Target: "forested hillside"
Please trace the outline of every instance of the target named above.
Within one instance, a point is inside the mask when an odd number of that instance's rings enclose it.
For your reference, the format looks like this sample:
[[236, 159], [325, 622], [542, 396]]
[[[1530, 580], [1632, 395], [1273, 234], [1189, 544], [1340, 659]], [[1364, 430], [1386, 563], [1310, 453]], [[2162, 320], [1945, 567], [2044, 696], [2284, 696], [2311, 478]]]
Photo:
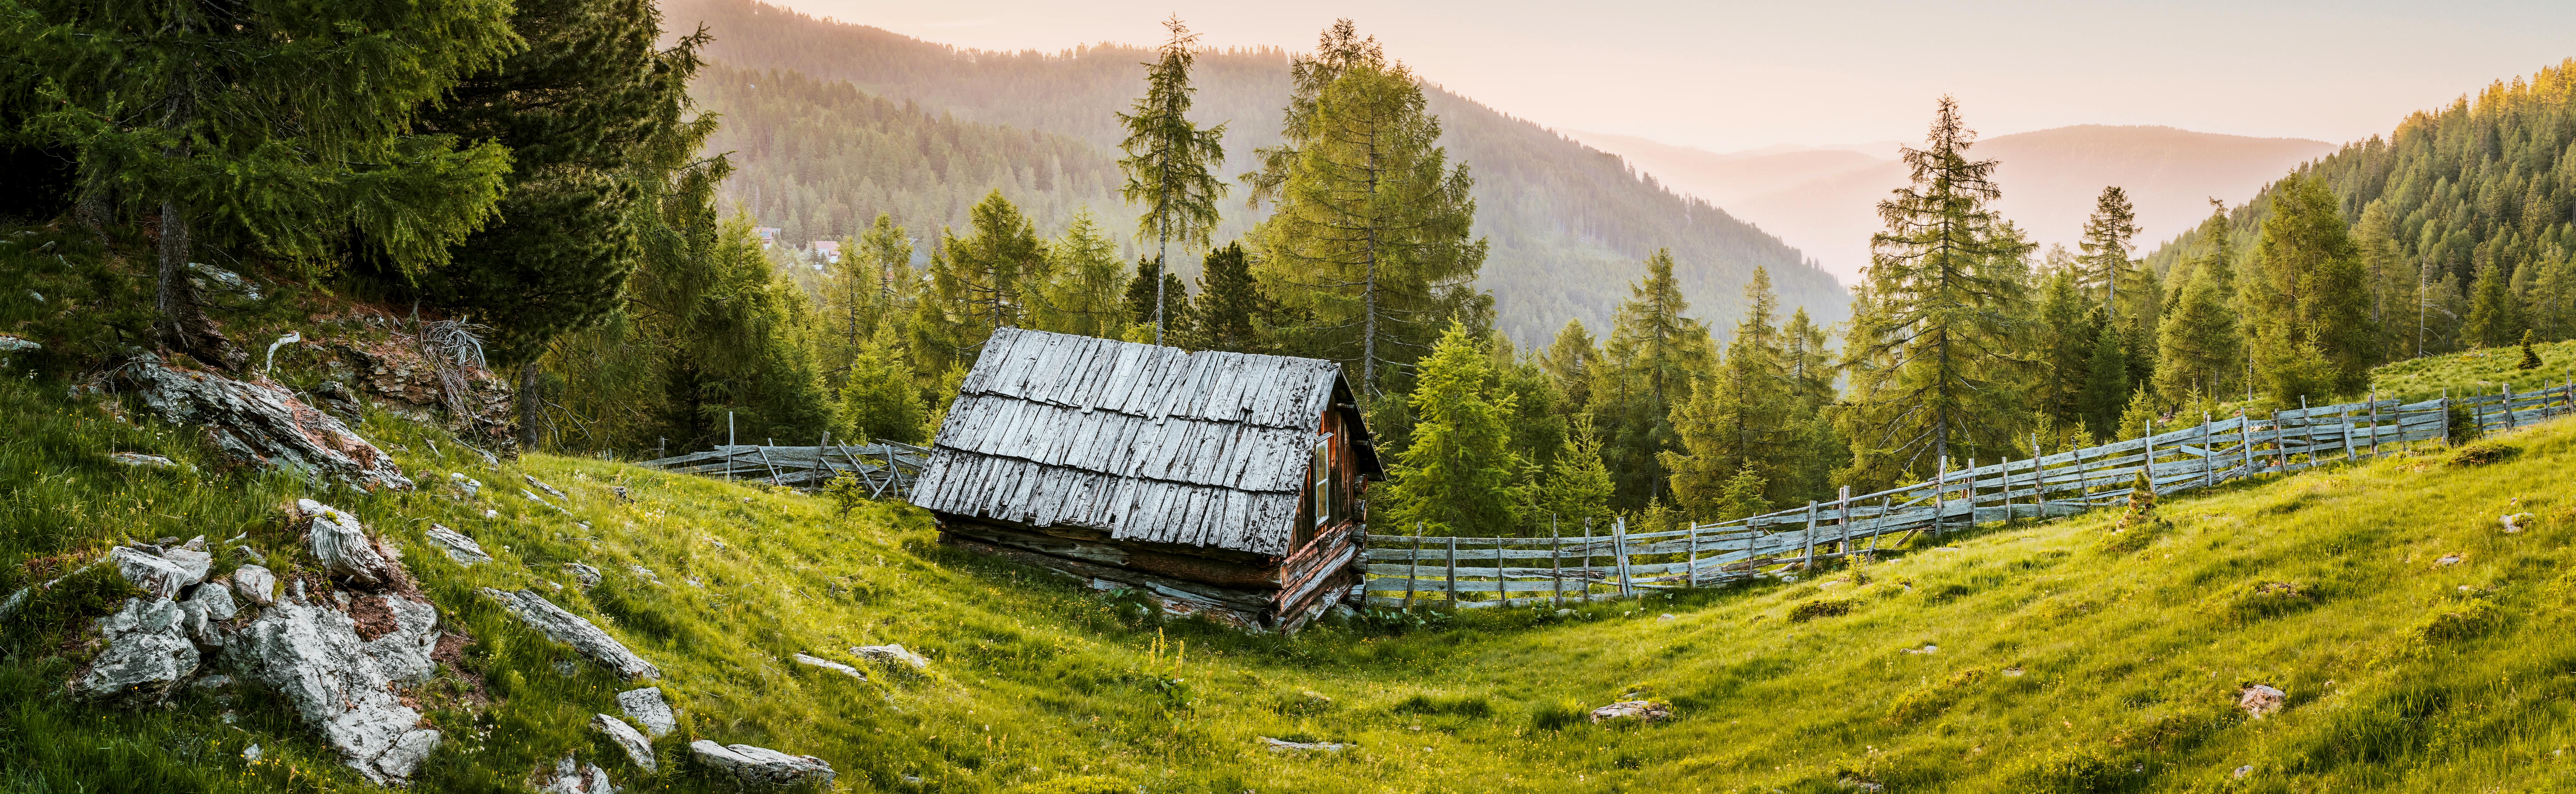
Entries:
[[[2576, 106], [2576, 59], [2499, 83], [2449, 106], [2410, 115], [2389, 135], [2348, 145], [2293, 175], [2323, 180], [2352, 239], [2351, 252], [2366, 279], [2368, 309], [2380, 328], [2379, 345], [2391, 360], [2412, 356], [2420, 346], [2429, 352], [2514, 344], [2527, 329], [2543, 340], [2576, 336], [2576, 267], [2569, 250], [2576, 240]], [[2276, 185], [2226, 215], [2229, 259], [2251, 263], [2258, 229], [2272, 214], [2281, 190]], [[2214, 221], [2169, 241], [2146, 258], [2160, 273], [2206, 257], [2213, 251]]]
[[[707, 54], [715, 62], [745, 70], [791, 69], [818, 81], [848, 81], [866, 95], [916, 105], [959, 140], [994, 141], [1022, 133], [952, 123], [945, 119], [1059, 135], [1089, 144], [1092, 154], [1079, 157], [1048, 144], [975, 155], [1010, 163], [1010, 180], [971, 171], [929, 192], [943, 198], [899, 197], [877, 205], [858, 181], [820, 173], [843, 161], [822, 152], [854, 150], [880, 134], [853, 117], [848, 141], [815, 142], [783, 152], [797, 161], [771, 163], [744, 147], [732, 158], [741, 170], [724, 192], [792, 241], [853, 235], [880, 210], [916, 232], [965, 223], [963, 197], [999, 187], [1050, 232], [1067, 218], [1060, 202], [1085, 203], [1074, 187], [1050, 183], [1060, 171], [1077, 187], [1096, 163], [1112, 162], [1122, 135], [1117, 117], [1140, 94], [1147, 49], [1101, 45], [1053, 53], [968, 51], [738, 0], [672, 0], [662, 5], [675, 30], [703, 22], [716, 37]], [[1684, 291], [1718, 328], [1731, 327], [1740, 309], [1738, 295], [1756, 267], [1768, 268], [1784, 302], [1830, 322], [1848, 313], [1848, 294], [1791, 246], [1707, 203], [1678, 196], [1636, 173], [1623, 160], [1429, 85], [1429, 111], [1440, 118], [1450, 161], [1468, 165], [1478, 206], [1476, 229], [1492, 246], [1477, 283], [1495, 295], [1498, 327], [1525, 344], [1545, 339], [1571, 318], [1603, 328], [1644, 258], [1658, 248], [1671, 248]], [[1195, 118], [1206, 125], [1226, 124], [1224, 177], [1253, 170], [1253, 149], [1279, 144], [1281, 114], [1290, 91], [1285, 50], [1204, 52], [1195, 66]], [[779, 125], [811, 123], [822, 116], [764, 103], [744, 104], [731, 88], [700, 87], [701, 102], [730, 109], [725, 141], [784, 141]], [[1258, 220], [1239, 184], [1225, 202], [1217, 239], [1228, 239]], [[1089, 202], [1110, 228], [1123, 229], [1135, 211], [1107, 194]], [[947, 206], [945, 214], [912, 218], [903, 210]], [[1189, 276], [1196, 265], [1183, 257], [1174, 268]]]

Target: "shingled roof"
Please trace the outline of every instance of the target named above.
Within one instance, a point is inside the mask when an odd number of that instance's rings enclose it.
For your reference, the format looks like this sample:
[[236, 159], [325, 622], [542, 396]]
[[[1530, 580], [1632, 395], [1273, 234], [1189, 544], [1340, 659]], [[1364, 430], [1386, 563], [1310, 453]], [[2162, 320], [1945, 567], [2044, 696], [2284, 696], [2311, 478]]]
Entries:
[[1104, 530], [1116, 539], [1199, 545], [1276, 555], [1284, 554], [1321, 417], [1344, 387], [1335, 363], [1311, 359], [1213, 351], [1197, 352], [1096, 338], [1005, 328], [992, 335], [947, 414], [910, 501], [935, 512], [1044, 526], [1067, 524]]

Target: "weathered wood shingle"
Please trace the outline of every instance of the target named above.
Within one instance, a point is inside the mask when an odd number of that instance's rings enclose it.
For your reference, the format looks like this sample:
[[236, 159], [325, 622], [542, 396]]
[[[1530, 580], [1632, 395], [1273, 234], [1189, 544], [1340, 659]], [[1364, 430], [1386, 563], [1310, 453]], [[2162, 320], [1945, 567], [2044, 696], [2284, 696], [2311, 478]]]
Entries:
[[1006, 328], [995, 333], [960, 386], [911, 497], [915, 504], [937, 512], [1046, 526], [1061, 523], [1107, 530], [1114, 538], [1211, 546], [1269, 554], [1284, 554], [1322, 416], [1329, 409], [1341, 374], [1337, 365], [1321, 360], [1212, 351], [1195, 353], [1143, 344]]

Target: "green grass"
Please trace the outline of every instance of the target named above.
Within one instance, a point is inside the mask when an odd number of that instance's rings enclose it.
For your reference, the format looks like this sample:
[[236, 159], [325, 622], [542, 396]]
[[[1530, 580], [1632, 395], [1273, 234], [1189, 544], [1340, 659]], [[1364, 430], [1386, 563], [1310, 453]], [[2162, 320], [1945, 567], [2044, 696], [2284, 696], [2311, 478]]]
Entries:
[[2497, 393], [2505, 384], [2522, 391], [2565, 385], [2576, 371], [2576, 340], [2533, 345], [2543, 364], [2535, 370], [2520, 370], [2521, 348], [2514, 346], [2435, 355], [2385, 365], [2373, 371], [2372, 386], [2381, 392], [2383, 398], [2395, 398], [2412, 402], [2441, 397], [2447, 389], [2454, 397]]
[[[823, 500], [585, 459], [534, 456], [494, 471], [430, 452], [432, 432], [379, 416], [365, 429], [426, 483], [463, 470], [490, 486], [471, 502], [436, 487], [412, 494], [321, 493], [396, 540], [446, 616], [480, 641], [422, 697], [453, 738], [419, 781], [420, 791], [510, 791], [543, 761], [576, 752], [646, 791], [708, 789], [681, 762], [652, 777], [630, 767], [584, 727], [623, 685], [587, 662], [557, 673], [570, 651], [521, 629], [473, 588], [531, 586], [600, 621], [662, 666], [687, 726], [658, 747], [673, 762], [691, 737], [772, 747], [831, 760], [849, 791], [992, 791], [1086, 776], [1157, 791], [1827, 791], [1848, 777], [1908, 791], [2248, 790], [2523, 790], [2568, 784], [2576, 645], [2563, 641], [2576, 523], [2557, 472], [2576, 457], [2576, 423], [2494, 437], [2520, 452], [2490, 465], [2455, 468], [2433, 453], [2167, 500], [2172, 529], [2136, 553], [2098, 550], [2111, 515], [1986, 530], [1956, 546], [1806, 581], [1585, 607], [1571, 620], [1523, 609], [1321, 628], [1290, 639], [1245, 636], [1189, 622], [1158, 626], [1070, 581], [937, 548], [920, 512], [881, 504], [839, 520]], [[52, 697], [75, 663], [79, 627], [119, 596], [111, 579], [58, 591], [10, 628], [1, 672], [0, 787], [29, 791], [314, 791], [364, 788], [288, 713], [263, 698], [186, 694], [170, 708], [109, 709]], [[0, 393], [14, 432], [0, 442], [0, 543], [10, 588], [65, 554], [89, 554], [122, 537], [249, 534], [294, 565], [277, 506], [306, 487], [286, 477], [223, 471], [183, 431], [123, 422], [14, 379]], [[930, 679], [857, 681], [795, 667], [786, 656], [898, 641], [936, 660]], [[1580, 712], [1629, 696], [1672, 703], [1675, 721], [1647, 727], [1594, 728]], [[475, 535], [498, 561], [461, 569], [420, 540], [432, 520]], [[590, 532], [516, 494], [521, 471], [566, 489]], [[2247, 682], [2288, 690], [2288, 711], [2252, 722], [2229, 708]], [[1284, 757], [1259, 749], [1257, 736], [1358, 743], [1336, 757]], [[100, 457], [129, 449], [189, 460], [191, 471], [133, 473]], [[560, 568], [580, 560], [608, 573], [585, 595]], [[2501, 535], [2495, 517], [2509, 508], [2538, 515], [2520, 535]], [[237, 755], [253, 742], [268, 753], [255, 765]]]

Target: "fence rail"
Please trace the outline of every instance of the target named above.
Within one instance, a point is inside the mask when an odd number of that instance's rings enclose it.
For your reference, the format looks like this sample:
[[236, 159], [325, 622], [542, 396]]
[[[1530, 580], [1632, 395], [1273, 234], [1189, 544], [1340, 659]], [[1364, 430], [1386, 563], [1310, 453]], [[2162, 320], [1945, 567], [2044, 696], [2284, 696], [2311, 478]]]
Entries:
[[720, 445], [711, 450], [641, 462], [641, 466], [676, 472], [817, 490], [836, 476], [854, 476], [873, 498], [905, 498], [928, 460], [929, 449], [899, 442], [881, 442], [865, 445], [830, 445], [827, 436], [822, 446]]
[[1632, 596], [1647, 591], [1723, 584], [1780, 569], [1849, 557], [1875, 557], [1889, 535], [1899, 535], [1887, 548], [1901, 547], [1917, 532], [1942, 533], [1993, 521], [2070, 515], [2126, 501], [2137, 473], [2145, 470], [2156, 494], [2170, 494], [2255, 476], [2378, 457], [2411, 443], [2452, 437], [2454, 410], [2467, 414], [2462, 430], [2493, 433], [2576, 412], [2576, 380], [2538, 391], [2407, 402], [2385, 400], [2278, 411], [2268, 418], [2235, 417], [2119, 442], [2028, 459], [1938, 472], [1932, 480], [1854, 496], [1847, 489], [1837, 499], [1751, 517], [1660, 532], [1628, 534], [1622, 521], [1572, 537], [1427, 537], [1419, 535], [1367, 535], [1361, 595], [1370, 606], [1407, 606], [1437, 599], [1459, 608], [1536, 605]]

